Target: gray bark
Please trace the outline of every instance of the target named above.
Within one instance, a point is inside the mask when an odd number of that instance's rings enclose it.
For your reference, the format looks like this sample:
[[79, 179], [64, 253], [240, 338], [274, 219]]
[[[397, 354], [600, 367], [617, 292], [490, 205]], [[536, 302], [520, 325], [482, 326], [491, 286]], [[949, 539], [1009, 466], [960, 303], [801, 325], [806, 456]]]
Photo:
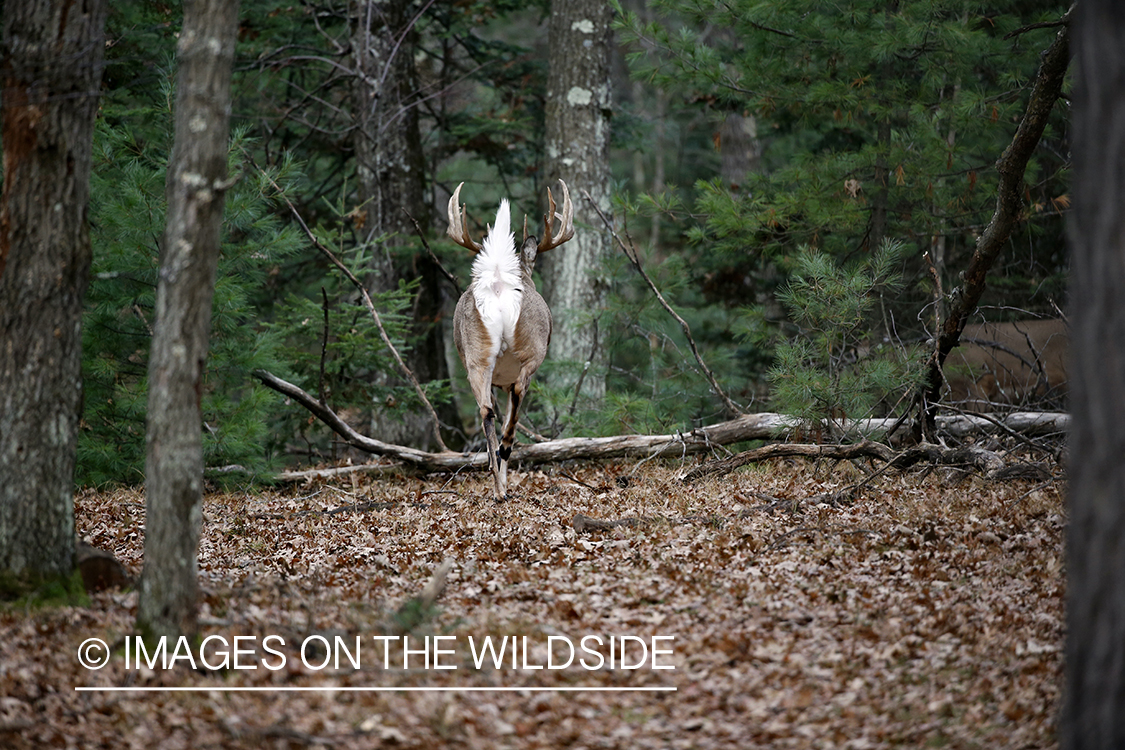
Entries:
[[724, 184], [734, 191], [744, 192], [745, 183], [749, 176], [760, 169], [761, 143], [758, 139], [756, 118], [751, 114], [745, 114], [730, 112], [725, 117], [720, 127], [720, 174]]
[[[512, 464], [532, 464], [565, 461], [628, 457], [643, 458], [669, 457], [680, 458], [688, 454], [713, 452], [715, 446], [755, 440], [787, 439], [801, 426], [798, 420], [776, 413], [742, 414], [729, 421], [680, 433], [664, 435], [632, 435], [559, 439], [514, 447], [511, 457]], [[463, 454], [450, 451], [431, 453], [408, 447], [390, 444], [358, 433], [315, 397], [298, 387], [260, 369], [253, 374], [263, 384], [301, 405], [334, 431], [349, 444], [362, 451], [398, 461], [421, 471], [457, 471], [467, 468], [488, 470], [488, 456], [484, 453]], [[939, 425], [954, 435], [1021, 432], [1028, 435], [1055, 434], [1066, 429], [1069, 415], [1056, 413], [1015, 413], [996, 419], [977, 417], [939, 418]], [[871, 419], [853, 423], [848, 426], [861, 434], [885, 434], [898, 421], [891, 419]]]
[[1074, 215], [1069, 223], [1072, 254], [1071, 265], [1070, 315], [1072, 344], [1071, 403], [1074, 425], [1071, 433], [1068, 548], [1066, 682], [1060, 732], [1061, 748], [1125, 748], [1125, 531], [1125, 305], [1120, 294], [1125, 285], [1125, 163], [1118, 149], [1125, 150], [1125, 22], [1118, 3], [1100, 0], [1079, 3], [1075, 30], [1076, 62], [1074, 124]]
[[[413, 234], [413, 227], [404, 210], [411, 213], [424, 225], [426, 206], [423, 196], [424, 160], [419, 132], [417, 108], [411, 105], [417, 89], [413, 55], [414, 47], [409, 30], [414, 7], [408, 0], [356, 0], [353, 10], [352, 48], [355, 68], [353, 91], [356, 127], [353, 132], [359, 196], [363, 218], [362, 231], [367, 239], [376, 239], [382, 234]], [[381, 246], [373, 259], [371, 284], [378, 290], [395, 288], [401, 273], [393, 265], [389, 254]]]
[[178, 44], [174, 142], [166, 181], [167, 217], [162, 245], [149, 376], [146, 471], [146, 509], [145, 562], [138, 605], [138, 625], [143, 633], [156, 636], [196, 633], [198, 597], [197, 560], [203, 485], [201, 399], [227, 179], [231, 76], [239, 17], [239, 0], [185, 0], [183, 26]]
[[[546, 108], [546, 174], [549, 188], [563, 178], [575, 200], [575, 239], [538, 259], [543, 294], [555, 318], [549, 357], [554, 361], [591, 362], [591, 369], [583, 380], [583, 395], [599, 400], [605, 395], [603, 354], [594, 347], [598, 339], [596, 313], [604, 305], [605, 283], [595, 273], [610, 250], [610, 239], [593, 209], [581, 197], [584, 189], [603, 212], [610, 215], [610, 175], [608, 159], [610, 132], [610, 5], [600, 0], [552, 0], [549, 27], [549, 69]], [[578, 372], [571, 378], [556, 379], [553, 384], [566, 386], [576, 383]]]
[[81, 317], [91, 258], [87, 218], [93, 128], [101, 79], [106, 11], [104, 0], [36, 2], [0, 1], [3, 30], [0, 69], [2, 84], [3, 189], [0, 198], [0, 569], [16, 575], [35, 577], [67, 575], [74, 569], [73, 478], [81, 401]]

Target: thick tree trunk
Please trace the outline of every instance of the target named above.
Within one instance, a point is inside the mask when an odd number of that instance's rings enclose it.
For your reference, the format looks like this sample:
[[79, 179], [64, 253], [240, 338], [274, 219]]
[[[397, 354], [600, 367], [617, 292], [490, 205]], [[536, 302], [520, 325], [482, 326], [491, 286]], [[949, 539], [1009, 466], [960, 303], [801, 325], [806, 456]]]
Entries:
[[[608, 157], [610, 132], [609, 27], [611, 7], [600, 0], [552, 0], [549, 27], [549, 69], [546, 108], [546, 176], [553, 191], [559, 178], [565, 180], [576, 199], [575, 224], [579, 225], [574, 239], [562, 247], [539, 257], [538, 264], [543, 281], [541, 292], [555, 317], [549, 358], [555, 361], [570, 361], [593, 367], [583, 380], [584, 395], [601, 400], [605, 389], [599, 348], [596, 312], [604, 305], [605, 284], [593, 274], [610, 250], [610, 240], [593, 208], [578, 199], [584, 189], [603, 212], [610, 215], [610, 175]], [[580, 373], [575, 372], [572, 377], [554, 380], [555, 385], [574, 386]]]
[[74, 568], [73, 479], [81, 401], [81, 316], [91, 258], [87, 218], [93, 130], [101, 79], [106, 11], [105, 0], [36, 2], [0, 1], [3, 30], [0, 70], [2, 85], [3, 192], [0, 198], [0, 570], [29, 577], [68, 575]]
[[1118, 4], [1107, 0], [1091, 0], [1078, 4], [1076, 24], [1077, 65], [1073, 135], [1074, 151], [1074, 214], [1071, 218], [1071, 336], [1072, 344], [1071, 401], [1074, 424], [1071, 434], [1070, 513], [1067, 559], [1068, 578], [1066, 676], [1059, 744], [1068, 749], [1125, 747], [1125, 541], [1125, 302], [1121, 297], [1125, 284], [1125, 163], [1117, 149], [1125, 147], [1125, 19]]
[[149, 369], [146, 480], [145, 563], [138, 606], [138, 625], [143, 633], [156, 636], [195, 633], [198, 601], [197, 562], [203, 483], [201, 398], [227, 179], [231, 75], [239, 17], [239, 0], [185, 0], [183, 28], [178, 43], [174, 143], [166, 181], [167, 213], [156, 302], [156, 312]]
[[[355, 151], [362, 232], [368, 241], [387, 235], [396, 235], [372, 248], [372, 262], [364, 283], [373, 294], [397, 289], [401, 280], [421, 279], [411, 312], [413, 344], [406, 361], [420, 382], [449, 379], [442, 322], [444, 304], [439, 267], [421, 252], [409, 261], [395, 261], [391, 251], [408, 240], [415, 230], [410, 217], [427, 227], [429, 210], [424, 198], [424, 161], [419, 124], [412, 22], [418, 7], [407, 0], [353, 0], [352, 48], [355, 68], [353, 88], [355, 127], [352, 140]], [[393, 441], [423, 447], [430, 446], [432, 432], [427, 415], [394, 408], [385, 412], [377, 404], [370, 430]], [[459, 419], [454, 405], [438, 405], [441, 421], [454, 427]], [[385, 383], [401, 382], [396, 376], [386, 375]]]

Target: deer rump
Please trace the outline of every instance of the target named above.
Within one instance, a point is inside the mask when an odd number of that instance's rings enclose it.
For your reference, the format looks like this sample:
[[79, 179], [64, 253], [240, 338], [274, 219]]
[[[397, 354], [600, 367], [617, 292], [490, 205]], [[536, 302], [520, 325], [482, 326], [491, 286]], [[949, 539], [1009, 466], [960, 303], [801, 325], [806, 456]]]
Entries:
[[988, 412], [998, 405], [1018, 405], [1039, 404], [1051, 408], [1060, 408], [1067, 394], [1067, 365], [1069, 354], [1069, 333], [1064, 321], [1052, 319], [966, 325], [960, 339], [960, 345], [950, 353], [945, 365], [945, 374], [949, 389], [947, 400], [968, 411]]

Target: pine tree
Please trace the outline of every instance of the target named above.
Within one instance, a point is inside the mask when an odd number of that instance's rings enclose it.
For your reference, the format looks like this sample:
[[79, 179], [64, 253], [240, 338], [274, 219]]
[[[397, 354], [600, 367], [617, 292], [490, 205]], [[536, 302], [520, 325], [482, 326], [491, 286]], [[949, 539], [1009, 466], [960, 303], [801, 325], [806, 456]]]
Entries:
[[[676, 34], [659, 23], [645, 24], [633, 13], [625, 17], [625, 37], [644, 51], [633, 54], [634, 72], [710, 105], [718, 115], [728, 112], [755, 115], [763, 143], [762, 172], [735, 189], [714, 179], [701, 184], [697, 208], [707, 220], [690, 238], [727, 262], [758, 266], [802, 246], [816, 247], [837, 256], [874, 251], [885, 237], [900, 238], [916, 246], [918, 257], [943, 237], [951, 276], [993, 208], [996, 180], [993, 164], [1009, 141], [1024, 107], [1024, 90], [1053, 34], [1049, 28], [1006, 37], [1030, 21], [1056, 21], [1068, 7], [1062, 3], [1006, 3], [981, 11], [958, 4], [857, 0], [829, 5], [809, 1], [789, 3], [713, 2], [690, 0], [656, 3], [688, 21]], [[1066, 190], [1058, 178], [1059, 159], [1045, 152], [1037, 167], [1029, 229], [1059, 233], [1057, 200]], [[692, 22], [724, 30], [706, 37], [693, 30]]]
[[[775, 347], [775, 363], [767, 375], [774, 388], [774, 401], [778, 410], [803, 420], [811, 430], [825, 426], [835, 438], [851, 431], [852, 421], [872, 417], [881, 401], [909, 392], [922, 379], [922, 358], [916, 349], [909, 349], [889, 338], [885, 341], [871, 340], [869, 332], [877, 328], [873, 318], [886, 303], [887, 297], [900, 289], [903, 280], [899, 271], [904, 253], [903, 244], [885, 240], [871, 259], [851, 267], [839, 267], [831, 257], [819, 251], [804, 249], [797, 255], [790, 280], [778, 295], [797, 331]], [[757, 311], [757, 322], [764, 319], [761, 309]]]
[[[165, 215], [164, 180], [168, 151], [170, 111], [141, 109], [110, 115], [125, 122], [116, 126], [100, 121], [96, 135], [91, 210], [94, 262], [84, 321], [85, 410], [79, 442], [78, 481], [91, 486], [143, 481], [147, 370], [152, 331], [160, 237]], [[228, 195], [225, 214], [223, 247], [212, 307], [212, 335], [202, 403], [205, 466], [239, 465], [253, 473], [267, 470], [271, 425], [277, 421], [275, 402], [268, 392], [252, 385], [249, 373], [256, 368], [278, 369], [280, 337], [261, 322], [272, 303], [261, 291], [268, 288], [270, 275], [304, 245], [292, 227], [283, 226], [274, 212], [274, 183], [289, 184], [299, 176], [290, 162], [266, 176], [255, 172], [241, 159], [248, 140], [243, 132], [233, 138], [230, 172], [243, 175]], [[140, 140], [132, 126], [134, 119], [148, 123], [149, 132], [161, 140]], [[153, 122], [164, 122], [164, 132], [151, 128]]]
[[[683, 253], [688, 286], [703, 290], [688, 306], [718, 326], [698, 338], [710, 347], [727, 348], [732, 327], [740, 325], [730, 308], [750, 303], [770, 307], [769, 324], [778, 330], [787, 317], [776, 296], [805, 248], [818, 251], [844, 268], [873, 255], [885, 238], [905, 244], [904, 285], [877, 322], [881, 330], [922, 340], [942, 313], [943, 296], [953, 290], [996, 203], [997, 172], [993, 164], [1012, 139], [1043, 49], [1049, 44], [1066, 4], [1006, 2], [986, 8], [950, 3], [848, 1], [844, 3], [657, 0], [653, 13], [623, 12], [619, 29], [628, 46], [633, 76], [673, 97], [673, 108], [710, 122], [716, 153], [698, 160], [700, 175], [692, 190], [640, 196], [634, 205], [639, 211], [682, 223], [687, 246], [669, 250]], [[990, 273], [997, 280], [985, 302], [1052, 312], [1064, 293], [1065, 251], [1062, 242], [1062, 213], [1067, 205], [1065, 115], [1057, 112], [1029, 169], [1026, 214], [1008, 260]], [[720, 177], [730, 118], [753, 118], [758, 142], [757, 169], [736, 182]], [[741, 348], [735, 355], [753, 372], [770, 354], [767, 336]]]

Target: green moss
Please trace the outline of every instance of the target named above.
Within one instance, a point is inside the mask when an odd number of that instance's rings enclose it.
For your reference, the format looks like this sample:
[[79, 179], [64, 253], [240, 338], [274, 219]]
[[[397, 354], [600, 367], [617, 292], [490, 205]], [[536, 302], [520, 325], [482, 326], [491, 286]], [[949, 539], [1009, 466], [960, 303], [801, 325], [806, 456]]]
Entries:
[[65, 606], [89, 606], [89, 600], [79, 571], [75, 568], [67, 575], [52, 575], [46, 576], [29, 573], [16, 574], [9, 571], [0, 572], [0, 606], [9, 609], [20, 609]]

